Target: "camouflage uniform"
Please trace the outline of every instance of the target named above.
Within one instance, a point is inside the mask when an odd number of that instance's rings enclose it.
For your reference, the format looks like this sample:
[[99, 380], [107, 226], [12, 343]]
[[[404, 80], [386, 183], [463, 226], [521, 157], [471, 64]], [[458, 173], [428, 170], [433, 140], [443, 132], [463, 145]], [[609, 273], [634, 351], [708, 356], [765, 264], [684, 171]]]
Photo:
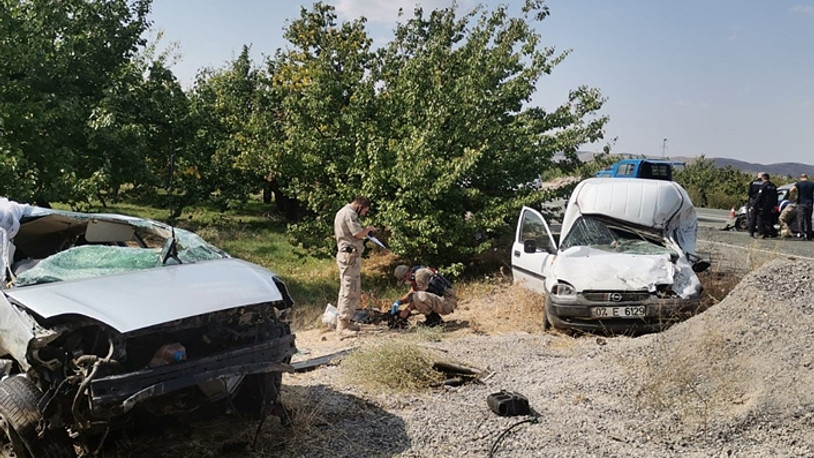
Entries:
[[334, 225], [335, 236], [338, 250], [336, 258], [340, 274], [340, 288], [337, 303], [338, 314], [337, 319], [348, 323], [353, 316], [359, 303], [361, 286], [361, 256], [364, 249], [364, 244], [362, 240], [356, 238], [354, 234], [358, 234], [364, 230], [359, 222], [359, 216], [350, 203], [336, 213]]
[[442, 296], [432, 293], [426, 291], [429, 285], [429, 281], [435, 273], [430, 268], [420, 268], [414, 272], [413, 290], [415, 289], [410, 301], [418, 312], [424, 315], [428, 315], [434, 312], [440, 315], [447, 315], [453, 312], [457, 306], [457, 300], [453, 288], [447, 288]]
[[781, 229], [780, 232], [781, 237], [792, 237], [793, 235], [790, 224], [797, 215], [797, 208], [796, 204], [792, 203], [788, 200], [784, 200], [779, 207], [781, 211], [779, 217], [779, 221]]

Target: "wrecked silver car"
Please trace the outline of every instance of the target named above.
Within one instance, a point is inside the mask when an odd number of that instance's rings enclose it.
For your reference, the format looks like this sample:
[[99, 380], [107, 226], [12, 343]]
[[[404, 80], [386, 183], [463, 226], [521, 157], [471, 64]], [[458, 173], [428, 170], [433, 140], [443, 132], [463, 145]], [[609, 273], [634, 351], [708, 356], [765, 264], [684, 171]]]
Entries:
[[154, 415], [190, 412], [205, 406], [256, 418], [270, 414], [281, 415], [280, 392], [282, 375], [296, 350], [289, 325], [280, 319], [293, 303], [284, 285], [274, 273], [256, 265], [234, 258], [190, 232], [150, 220], [112, 214], [89, 214], [45, 209], [0, 199], [0, 238], [5, 276], [0, 299], [0, 416], [4, 456], [74, 456], [75, 451], [90, 453], [110, 430], [121, 426], [139, 410]]
[[675, 182], [661, 180], [592, 178], [579, 183], [570, 197], [563, 219], [560, 241], [555, 239], [544, 217], [534, 209], [523, 207], [519, 218], [512, 253], [513, 280], [545, 295], [544, 323], [557, 328], [608, 332], [612, 333], [659, 330], [699, 308], [701, 285], [696, 273], [709, 266], [695, 254], [697, 226], [695, 210], [685, 190]]

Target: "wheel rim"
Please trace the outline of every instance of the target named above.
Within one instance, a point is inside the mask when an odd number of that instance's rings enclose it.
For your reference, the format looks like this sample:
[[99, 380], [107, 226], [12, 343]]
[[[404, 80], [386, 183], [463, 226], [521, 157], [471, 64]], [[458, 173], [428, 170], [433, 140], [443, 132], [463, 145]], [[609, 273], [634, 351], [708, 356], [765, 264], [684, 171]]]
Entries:
[[2, 430], [2, 436], [0, 436], [0, 458], [14, 458], [18, 457], [13, 443], [16, 442], [16, 435], [13, 431], [3, 415], [0, 415], [0, 430]]

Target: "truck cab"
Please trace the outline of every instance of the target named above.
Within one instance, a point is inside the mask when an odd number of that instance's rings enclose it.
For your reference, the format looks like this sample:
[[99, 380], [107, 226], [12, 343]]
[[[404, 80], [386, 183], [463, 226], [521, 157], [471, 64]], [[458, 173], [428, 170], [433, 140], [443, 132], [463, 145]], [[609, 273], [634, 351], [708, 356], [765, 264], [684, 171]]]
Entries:
[[627, 178], [639, 178], [654, 179], [672, 181], [672, 170], [674, 166], [684, 166], [683, 162], [652, 159], [631, 159], [623, 159], [615, 163], [609, 168], [601, 170], [594, 175], [598, 177]]

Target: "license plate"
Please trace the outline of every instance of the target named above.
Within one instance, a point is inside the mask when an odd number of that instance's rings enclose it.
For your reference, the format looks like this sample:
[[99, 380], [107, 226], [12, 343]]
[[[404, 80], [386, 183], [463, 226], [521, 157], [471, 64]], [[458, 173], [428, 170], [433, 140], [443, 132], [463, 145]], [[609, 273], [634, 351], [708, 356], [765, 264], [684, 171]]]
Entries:
[[595, 318], [634, 318], [645, 317], [645, 306], [629, 306], [625, 307], [591, 307], [591, 316]]

